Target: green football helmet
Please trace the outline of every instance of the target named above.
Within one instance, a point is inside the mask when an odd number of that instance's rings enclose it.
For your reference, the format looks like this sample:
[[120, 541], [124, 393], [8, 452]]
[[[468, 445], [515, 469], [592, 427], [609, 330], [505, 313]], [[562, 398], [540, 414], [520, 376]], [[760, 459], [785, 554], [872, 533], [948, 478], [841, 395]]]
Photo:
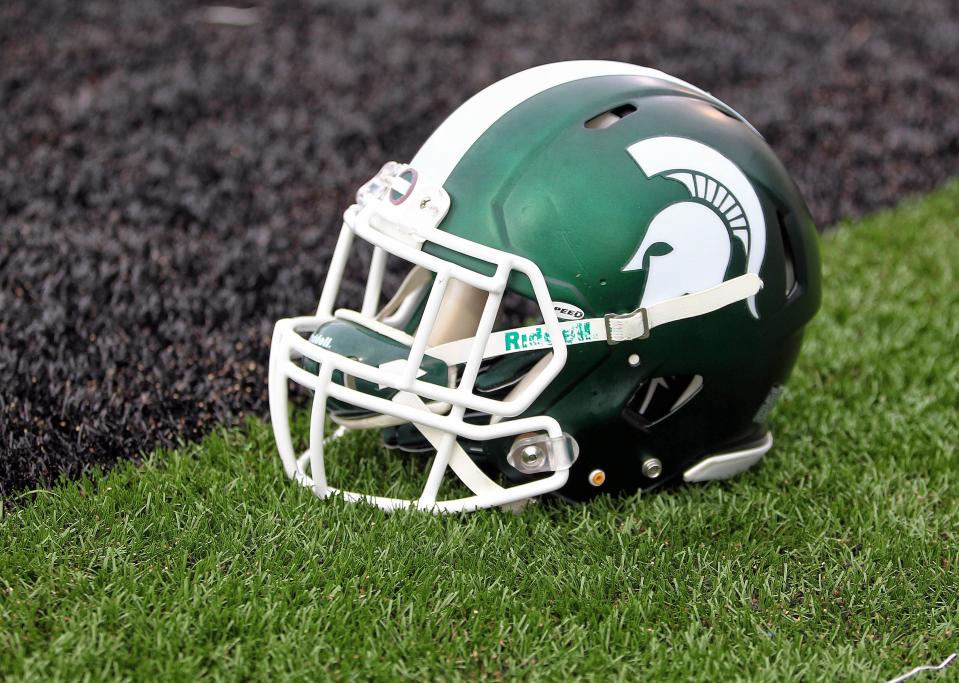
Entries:
[[[270, 406], [276, 441], [287, 475], [323, 497], [333, 494], [383, 507], [456, 511], [511, 504], [549, 493], [580, 501], [605, 492], [630, 493], [674, 483], [723, 479], [756, 464], [773, 444], [765, 421], [797, 359], [805, 326], [819, 308], [821, 287], [816, 231], [800, 192], [762, 137], [742, 116], [704, 91], [656, 70], [616, 62], [574, 61], [536, 67], [495, 83], [464, 103], [433, 133], [409, 164], [391, 162], [357, 192], [357, 202], [347, 209], [316, 314], [277, 322], [270, 359]], [[387, 447], [433, 455], [420, 498], [409, 500], [333, 488], [326, 481], [323, 444], [346, 429], [380, 429]], [[292, 381], [313, 393], [308, 449], [297, 454], [289, 424], [288, 391]], [[369, 274], [359, 310], [334, 307], [349, 257], [356, 251], [366, 253]], [[441, 482], [450, 469], [473, 495], [438, 501]], [[333, 436], [324, 433], [327, 418], [339, 426]]]

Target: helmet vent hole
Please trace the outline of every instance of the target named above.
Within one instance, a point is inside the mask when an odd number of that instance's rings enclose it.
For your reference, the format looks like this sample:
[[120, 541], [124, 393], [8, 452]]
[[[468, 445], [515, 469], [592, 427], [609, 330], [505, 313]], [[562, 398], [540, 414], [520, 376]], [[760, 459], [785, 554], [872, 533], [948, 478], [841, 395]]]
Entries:
[[595, 129], [604, 129], [613, 125], [630, 114], [634, 113], [637, 109], [635, 105], [629, 103], [625, 103], [591, 118], [584, 123], [586, 128]]
[[797, 284], [794, 252], [786, 223], [786, 217], [784, 213], [777, 209], [777, 217], [781, 233], [784, 256], [785, 280], [785, 292], [787, 299], [791, 298], [797, 291]]

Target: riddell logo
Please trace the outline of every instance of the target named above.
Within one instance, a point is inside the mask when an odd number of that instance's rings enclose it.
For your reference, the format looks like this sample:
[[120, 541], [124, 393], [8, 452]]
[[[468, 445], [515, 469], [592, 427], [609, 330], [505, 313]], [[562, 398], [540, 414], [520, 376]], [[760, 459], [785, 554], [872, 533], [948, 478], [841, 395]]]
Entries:
[[[529, 332], [513, 331], [506, 332], [504, 338], [504, 348], [505, 352], [514, 351], [520, 351], [544, 348], [551, 346], [551, 336], [544, 326], [533, 326]], [[580, 323], [574, 323], [561, 330], [566, 345], [593, 341], [593, 335], [590, 321]]]
[[554, 302], [554, 311], [558, 319], [563, 320], [579, 320], [585, 317], [584, 312], [579, 308], [571, 304], [560, 302]]

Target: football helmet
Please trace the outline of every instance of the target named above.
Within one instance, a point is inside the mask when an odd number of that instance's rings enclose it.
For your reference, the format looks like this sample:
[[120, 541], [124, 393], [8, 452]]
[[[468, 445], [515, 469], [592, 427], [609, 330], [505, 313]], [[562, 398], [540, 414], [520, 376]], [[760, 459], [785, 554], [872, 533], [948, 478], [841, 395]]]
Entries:
[[[433, 133], [409, 163], [389, 162], [357, 192], [355, 203], [346, 210], [315, 314], [277, 321], [270, 350], [269, 395], [274, 435], [286, 474], [322, 498], [334, 494], [389, 510], [410, 507], [436, 511], [460, 511], [515, 503], [548, 493], [579, 501], [604, 492], [637, 492], [680, 481], [695, 482], [729, 477], [755, 464], [773, 445], [765, 422], [797, 359], [805, 326], [819, 308], [821, 285], [816, 231], [799, 190], [759, 133], [737, 112], [699, 88], [656, 70], [617, 62], [575, 61], [539, 66], [498, 81], [464, 103]], [[342, 429], [378, 429], [387, 447], [432, 455], [421, 494], [415, 501], [330, 487], [323, 461], [327, 419]], [[287, 394], [292, 382], [313, 392], [307, 449], [295, 452]], [[348, 259], [359, 249], [369, 270], [359, 310], [336, 307]], [[449, 470], [473, 493], [465, 497], [438, 500], [441, 483]], [[398, 263], [409, 273], [393, 278]]]

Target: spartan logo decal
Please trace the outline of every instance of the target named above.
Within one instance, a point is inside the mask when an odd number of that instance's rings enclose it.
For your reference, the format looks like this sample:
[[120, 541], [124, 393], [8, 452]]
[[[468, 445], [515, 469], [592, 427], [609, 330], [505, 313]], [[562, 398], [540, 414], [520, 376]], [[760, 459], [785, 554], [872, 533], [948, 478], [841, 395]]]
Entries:
[[[757, 195], [747, 177], [734, 163], [707, 145], [686, 138], [656, 137], [637, 142], [626, 149], [647, 177], [663, 176], [682, 184], [690, 193], [690, 200], [673, 203], [661, 210], [651, 221], [642, 242], [622, 270], [627, 271], [648, 269], [647, 280], [640, 306], [644, 307], [662, 300], [704, 290], [722, 283], [731, 258], [733, 237], [740, 240], [747, 255], [747, 272], [758, 275], [765, 253], [765, 218]], [[754, 296], [746, 300], [750, 313], [758, 318]]]

